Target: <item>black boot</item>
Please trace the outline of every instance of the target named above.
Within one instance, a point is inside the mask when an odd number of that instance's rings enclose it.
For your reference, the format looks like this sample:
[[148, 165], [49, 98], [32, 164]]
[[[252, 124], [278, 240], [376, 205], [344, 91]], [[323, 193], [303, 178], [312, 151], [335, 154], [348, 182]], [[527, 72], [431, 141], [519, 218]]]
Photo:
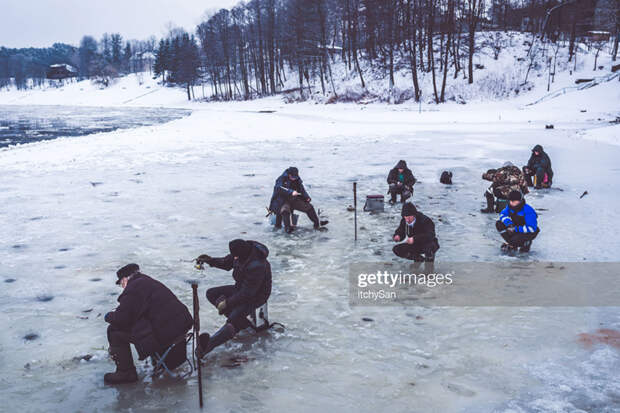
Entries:
[[128, 344], [125, 346], [118, 346], [110, 347], [109, 351], [116, 364], [116, 371], [113, 373], [106, 373], [104, 376], [104, 382], [107, 384], [119, 384], [136, 382], [138, 379], [137, 373], [133, 361], [131, 351]]
[[483, 213], [494, 213], [494, 197], [491, 193], [485, 192], [485, 196], [487, 203], [487, 208], [485, 209], [481, 209], [480, 212]]
[[273, 226], [277, 229], [280, 229], [282, 226], [282, 215], [277, 215], [275, 221], [275, 225]]
[[291, 224], [291, 213], [289, 212], [284, 212], [280, 215], [282, 216], [282, 221], [284, 225], [285, 231], [287, 233], [291, 233], [293, 232], [293, 228]]
[[328, 224], [329, 220], [319, 220], [319, 218], [314, 208], [312, 207], [308, 212], [308, 216], [311, 221], [312, 221], [314, 225], [314, 229], [320, 229], [324, 226]]
[[231, 324], [227, 323], [221, 328], [212, 336], [206, 333], [201, 334], [199, 338], [199, 344], [196, 350], [196, 356], [201, 359], [210, 352], [216, 347], [220, 345], [233, 338], [236, 333], [235, 327]]
[[529, 252], [532, 244], [532, 242], [530, 239], [529, 241], [525, 241], [519, 250], [521, 253], [525, 253]]

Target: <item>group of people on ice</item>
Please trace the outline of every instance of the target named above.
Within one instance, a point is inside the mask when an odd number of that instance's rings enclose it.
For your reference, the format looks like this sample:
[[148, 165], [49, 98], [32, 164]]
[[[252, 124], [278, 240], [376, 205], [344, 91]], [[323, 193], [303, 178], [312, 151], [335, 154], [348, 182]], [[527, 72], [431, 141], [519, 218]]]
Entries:
[[[190, 330], [194, 322], [187, 308], [165, 285], [141, 272], [138, 264], [128, 264], [117, 271], [117, 283], [124, 289], [118, 298], [119, 306], [104, 316], [108, 329], [109, 351], [116, 364], [116, 372], [105, 374], [104, 381], [109, 384], [131, 383], [138, 380], [130, 346], [133, 342], [140, 360], [162, 354]], [[204, 264], [227, 271], [232, 270], [233, 284], [211, 288], [206, 291], [206, 298], [226, 320], [222, 327], [212, 335], [204, 333], [199, 336], [195, 355], [200, 359], [217, 347], [231, 339], [240, 331], [251, 326], [248, 317], [269, 299], [272, 286], [271, 266], [268, 260], [269, 249], [260, 242], [236, 239], [229, 242], [229, 254], [218, 258], [203, 254], [195, 259], [197, 268], [202, 269]], [[535, 210], [525, 202], [524, 195], [528, 193], [528, 185], [538, 188], [550, 187], [553, 176], [550, 159], [541, 146], [536, 145], [526, 166], [521, 170], [508, 162], [498, 169], [490, 169], [482, 176], [493, 183], [485, 193], [487, 206], [482, 213], [500, 212], [496, 227], [505, 241], [501, 249], [529, 251], [532, 241], [540, 231]], [[412, 197], [416, 179], [403, 159], [389, 172], [387, 180], [391, 204], [395, 204], [399, 195], [402, 203], [401, 220], [392, 237], [394, 242], [393, 253], [399, 257], [416, 261], [433, 261], [439, 246], [432, 219], [420, 212], [408, 199]], [[268, 212], [274, 214], [276, 228], [284, 227], [287, 233], [293, 232], [296, 226], [293, 217], [293, 211], [301, 211], [307, 214], [315, 229], [322, 230], [328, 222], [319, 218], [296, 167], [290, 167], [276, 180]], [[183, 357], [173, 357], [168, 367], [175, 368], [184, 360], [186, 349], [182, 346]], [[452, 173], [443, 172], [441, 183], [451, 183]]]

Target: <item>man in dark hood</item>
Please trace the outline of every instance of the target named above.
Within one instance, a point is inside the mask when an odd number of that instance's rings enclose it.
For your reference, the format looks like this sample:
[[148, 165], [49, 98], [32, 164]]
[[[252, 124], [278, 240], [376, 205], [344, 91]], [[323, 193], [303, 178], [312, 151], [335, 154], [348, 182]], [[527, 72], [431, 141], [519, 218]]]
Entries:
[[520, 192], [515, 190], [510, 192], [508, 199], [508, 204], [500, 213], [499, 219], [496, 223], [496, 228], [506, 242], [501, 247], [503, 251], [514, 251], [518, 249], [522, 252], [529, 252], [533, 241], [540, 231], [537, 220], [537, 214], [533, 208], [525, 202], [524, 195]]
[[389, 186], [388, 193], [391, 195], [390, 204], [396, 203], [398, 194], [401, 194], [401, 202], [404, 202], [413, 195], [413, 187], [416, 182], [416, 179], [404, 160], [400, 160], [389, 173], [387, 178], [387, 182]]
[[439, 248], [438, 241], [436, 237], [434, 223], [430, 218], [418, 211], [412, 203], [406, 202], [403, 206], [401, 213], [402, 217], [400, 223], [393, 236], [395, 242], [405, 241], [404, 243], [398, 244], [393, 247], [393, 252], [399, 257], [416, 261], [425, 261], [430, 262], [434, 261], [435, 253]]
[[200, 335], [198, 348], [196, 350], [196, 355], [201, 358], [218, 346], [233, 338], [237, 332], [250, 326], [247, 317], [257, 308], [266, 303], [271, 293], [272, 281], [271, 265], [267, 259], [269, 252], [266, 246], [256, 241], [236, 239], [229, 243], [230, 254], [220, 258], [214, 258], [207, 255], [201, 255], [195, 260], [199, 266], [205, 263], [212, 267], [220, 268], [226, 271], [233, 270], [232, 276], [236, 284], [222, 286], [208, 289], [205, 296], [218, 310], [219, 314], [227, 316], [227, 321], [216, 333], [211, 336], [205, 333]]
[[[118, 299], [119, 305], [115, 310], [106, 314], [104, 320], [109, 323], [107, 334], [110, 346], [109, 351], [116, 364], [116, 372], [104, 374], [104, 382], [108, 384], [117, 384], [134, 382], [138, 379], [131, 352], [130, 343], [134, 344], [140, 360], [155, 354], [161, 354], [180, 337], [188, 332], [194, 322], [187, 308], [165, 285], [154, 279], [141, 273], [138, 264], [128, 264], [117, 271], [117, 283], [124, 289]], [[185, 360], [181, 356], [178, 361]], [[177, 366], [170, 365], [170, 369]]]
[[527, 165], [523, 167], [523, 172], [525, 176], [528, 186], [533, 186], [537, 189], [544, 188], [548, 188], [552, 185], [553, 173], [549, 156], [546, 153], [541, 145], [537, 145], [532, 149], [532, 153]]
[[292, 218], [292, 213], [296, 210], [304, 212], [313, 223], [315, 229], [320, 229], [329, 222], [326, 220], [320, 220], [311, 202], [311, 199], [304, 186], [296, 167], [290, 167], [276, 180], [269, 208], [270, 213], [276, 214], [276, 228], [280, 228], [283, 222], [287, 233], [291, 233], [294, 229]]

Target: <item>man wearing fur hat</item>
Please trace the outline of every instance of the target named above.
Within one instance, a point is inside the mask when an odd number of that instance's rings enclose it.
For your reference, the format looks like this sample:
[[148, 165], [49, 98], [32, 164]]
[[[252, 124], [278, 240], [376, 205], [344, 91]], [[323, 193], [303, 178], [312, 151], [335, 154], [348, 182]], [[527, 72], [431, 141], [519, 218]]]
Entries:
[[[117, 384], [134, 382], [138, 380], [137, 374], [133, 361], [130, 344], [133, 343], [141, 360], [157, 353], [161, 354], [181, 336], [185, 334], [193, 326], [193, 320], [186, 306], [162, 283], [140, 272], [139, 265], [131, 263], [118, 270], [116, 284], [122, 287], [123, 291], [118, 298], [119, 305], [115, 310], [106, 314], [104, 318], [109, 325], [107, 332], [109, 344], [109, 351], [116, 364], [116, 372], [104, 374], [104, 383], [109, 384]], [[177, 367], [170, 364], [169, 368]]]

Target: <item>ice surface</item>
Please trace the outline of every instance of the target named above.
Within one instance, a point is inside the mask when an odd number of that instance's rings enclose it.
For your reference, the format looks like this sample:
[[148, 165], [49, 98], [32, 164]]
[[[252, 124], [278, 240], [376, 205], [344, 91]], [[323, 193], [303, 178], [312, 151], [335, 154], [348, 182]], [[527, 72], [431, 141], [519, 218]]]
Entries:
[[[201, 298], [207, 287], [230, 283], [230, 273], [210, 269], [200, 273], [185, 261], [202, 253], [225, 254], [229, 239], [240, 237], [259, 240], [268, 246], [275, 279], [269, 318], [287, 325], [285, 331], [243, 335], [209, 355], [204, 374], [208, 411], [438, 411], [613, 411], [618, 409], [618, 350], [606, 347], [582, 348], [577, 334], [603, 328], [620, 329], [618, 308], [349, 308], [347, 291], [348, 264], [353, 261], [392, 260], [390, 236], [398, 222], [398, 209], [389, 207], [384, 215], [359, 214], [359, 242], [353, 243], [352, 182], [357, 180], [359, 197], [386, 191], [386, 173], [400, 158], [406, 159], [419, 180], [413, 197], [417, 207], [435, 220], [440, 244], [438, 259], [445, 261], [480, 260], [618, 261], [617, 209], [620, 147], [581, 138], [582, 129], [593, 135], [618, 105], [601, 105], [600, 112], [582, 114], [574, 100], [554, 108], [552, 103], [528, 109], [491, 105], [418, 113], [402, 107], [282, 105], [273, 99], [238, 105], [211, 105], [195, 108], [191, 116], [157, 126], [36, 143], [0, 151], [0, 223], [0, 281], [0, 301], [0, 397], [6, 411], [197, 411], [196, 376], [184, 381], [150, 380], [146, 366], [139, 364], [140, 383], [116, 388], [103, 386], [102, 374], [114, 368], [104, 350], [107, 345], [102, 315], [116, 306], [115, 269], [128, 262], [139, 262], [144, 272], [166, 283], [186, 304], [191, 305], [190, 279], [199, 279]], [[534, 144], [541, 143], [553, 159], [555, 190], [536, 192], [527, 199], [540, 213], [541, 232], [527, 258], [498, 257], [499, 239], [493, 227], [495, 216], [479, 215], [487, 183], [479, 178], [482, 172], [510, 160], [522, 166]], [[289, 165], [298, 166], [314, 202], [330, 219], [329, 232], [313, 232], [306, 217], [300, 217], [301, 231], [290, 236], [272, 230], [264, 216], [275, 178]], [[202, 330], [212, 332], [222, 324], [222, 319], [203, 299], [201, 312]], [[454, 171], [453, 186], [439, 185], [439, 174], [445, 169]], [[235, 369], [223, 368], [235, 354], [250, 359]], [[617, 97], [618, 89], [610, 89], [585, 92]], [[95, 354], [91, 361], [73, 361], [86, 354]], [[554, 122], [555, 130], [544, 130], [546, 122]]]

